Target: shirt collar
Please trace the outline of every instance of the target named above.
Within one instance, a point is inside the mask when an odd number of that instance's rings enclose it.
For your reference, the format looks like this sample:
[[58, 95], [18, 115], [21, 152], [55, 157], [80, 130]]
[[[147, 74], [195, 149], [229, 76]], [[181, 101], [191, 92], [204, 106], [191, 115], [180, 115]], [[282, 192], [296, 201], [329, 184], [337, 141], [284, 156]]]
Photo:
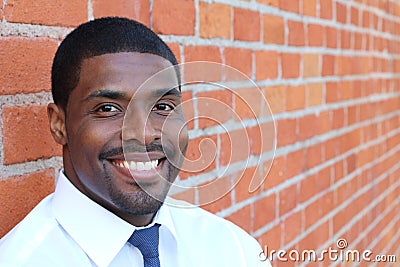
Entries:
[[[61, 170], [59, 177], [53, 199], [52, 209], [58, 222], [98, 266], [108, 266], [125, 244], [135, 229], [135, 227], [93, 201], [77, 189], [68, 179]], [[172, 234], [173, 237], [176, 241], [176, 233], [175, 228], [168, 206], [163, 205], [157, 213], [153, 221], [149, 226], [155, 223], [159, 223]]]

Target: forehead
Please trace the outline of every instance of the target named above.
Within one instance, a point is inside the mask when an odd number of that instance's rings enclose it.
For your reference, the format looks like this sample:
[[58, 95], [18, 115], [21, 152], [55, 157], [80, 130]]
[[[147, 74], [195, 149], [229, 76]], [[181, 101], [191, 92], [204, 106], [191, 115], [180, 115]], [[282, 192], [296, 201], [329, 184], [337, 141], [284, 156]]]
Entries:
[[178, 83], [175, 71], [170, 62], [163, 57], [147, 53], [127, 52], [106, 54], [85, 59], [82, 62], [79, 81], [77, 87], [72, 91], [71, 96], [84, 97], [96, 90], [106, 89], [134, 92], [139, 88], [147, 90], [139, 90], [144, 92], [153, 89], [157, 89], [165, 87], [174, 87]]

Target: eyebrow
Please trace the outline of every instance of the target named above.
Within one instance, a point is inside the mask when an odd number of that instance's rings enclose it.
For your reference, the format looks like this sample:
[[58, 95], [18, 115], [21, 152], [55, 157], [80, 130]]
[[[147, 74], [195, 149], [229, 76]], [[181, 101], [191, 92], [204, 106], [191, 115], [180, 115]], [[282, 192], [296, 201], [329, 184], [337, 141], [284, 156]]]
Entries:
[[122, 92], [109, 89], [103, 89], [101, 90], [97, 90], [90, 93], [86, 99], [87, 100], [89, 100], [95, 98], [103, 98], [116, 99], [120, 99], [127, 98], [127, 96], [126, 94]]
[[[85, 100], [90, 100], [94, 98], [98, 98], [119, 99], [128, 99], [128, 97], [126, 93], [109, 89], [100, 89], [102, 90], [98, 90], [94, 91], [87, 96]], [[181, 97], [181, 91], [175, 87], [173, 88], [166, 88], [158, 89], [152, 93], [154, 98], [160, 98], [165, 96], [169, 96], [169, 95]]]
[[181, 91], [176, 88], [178, 87], [173, 87], [175, 88], [167, 88], [159, 89], [152, 93], [155, 98], [160, 98], [166, 96], [176, 96], [181, 97]]

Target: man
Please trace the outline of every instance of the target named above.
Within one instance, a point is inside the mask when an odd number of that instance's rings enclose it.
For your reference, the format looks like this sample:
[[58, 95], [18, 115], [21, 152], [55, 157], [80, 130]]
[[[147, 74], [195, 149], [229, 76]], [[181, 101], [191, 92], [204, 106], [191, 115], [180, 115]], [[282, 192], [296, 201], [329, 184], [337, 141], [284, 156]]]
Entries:
[[261, 248], [255, 240], [235, 225], [198, 208], [184, 208], [163, 204], [171, 184], [177, 176], [188, 141], [183, 114], [181, 109], [180, 76], [175, 57], [167, 46], [156, 34], [140, 23], [122, 18], [102, 18], [83, 24], [69, 34], [61, 44], [55, 56], [52, 68], [52, 91], [54, 102], [48, 105], [50, 129], [55, 141], [63, 146], [63, 160], [64, 168], [60, 173], [55, 192], [46, 198], [20, 223], [0, 241], [0, 266], [208, 266], [269, 266], [268, 261], [260, 261]]

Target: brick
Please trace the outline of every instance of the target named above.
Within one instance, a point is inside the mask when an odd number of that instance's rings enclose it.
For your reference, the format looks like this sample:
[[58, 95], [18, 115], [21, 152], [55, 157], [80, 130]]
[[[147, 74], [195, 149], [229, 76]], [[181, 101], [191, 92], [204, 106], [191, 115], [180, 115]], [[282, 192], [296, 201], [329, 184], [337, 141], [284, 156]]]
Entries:
[[200, 23], [200, 36], [206, 38], [230, 38], [231, 34], [231, 8], [230, 6], [217, 3], [212, 3], [210, 4], [202, 2], [199, 3]]
[[354, 97], [353, 90], [353, 83], [349, 81], [341, 81], [339, 84], [338, 90], [339, 96], [341, 100], [350, 100]]
[[316, 121], [314, 126], [315, 128], [315, 132], [317, 135], [322, 134], [329, 132], [332, 128], [332, 125], [330, 111], [322, 111], [316, 115]]
[[260, 237], [258, 239], [259, 243], [263, 245], [262, 246], [263, 250], [266, 246], [270, 252], [272, 250], [278, 251], [282, 247], [282, 243], [281, 240], [283, 235], [282, 234], [282, 224], [277, 224], [266, 232]]
[[297, 205], [299, 196], [298, 195], [297, 184], [295, 184], [290, 186], [279, 191], [279, 216], [281, 216], [293, 210], [296, 206]]
[[319, 1], [320, 7], [320, 17], [324, 19], [332, 19], [332, 15], [333, 5], [332, 0], [321, 0]]
[[305, 163], [305, 151], [303, 150], [298, 150], [287, 154], [286, 159], [286, 163], [285, 167], [286, 171], [286, 179], [291, 178], [303, 172], [304, 171]]
[[375, 14], [372, 14], [372, 22], [371, 20], [372, 25], [371, 25], [373, 29], [378, 30], [379, 17]]
[[245, 160], [250, 156], [250, 143], [248, 139], [247, 131], [244, 129], [240, 129], [238, 130], [232, 131], [225, 134], [221, 134], [220, 137], [221, 146], [220, 153], [220, 161], [219, 161], [222, 166], [227, 166], [232, 163]]
[[307, 107], [316, 106], [321, 105], [323, 102], [323, 91], [322, 84], [320, 83], [308, 83], [307, 86], [306, 91], [307, 89], [306, 103], [307, 101]]
[[312, 174], [314, 175], [311, 175], [302, 180], [301, 179], [299, 190], [299, 202], [302, 203], [308, 200], [314, 196], [319, 192], [314, 185], [315, 185], [315, 183], [318, 179], [318, 175], [316, 174]]
[[257, 87], [246, 88], [236, 89], [234, 92], [235, 114], [237, 115], [236, 119], [240, 120], [247, 119], [255, 119], [260, 116], [261, 112], [261, 102], [263, 97], [261, 89]]
[[336, 75], [341, 76], [351, 74], [351, 66], [350, 62], [351, 58], [347, 56], [337, 56], [336, 59], [335, 63], [336, 65]]
[[261, 21], [260, 13], [254, 11], [238, 8], [234, 8], [234, 40], [255, 41], [260, 41], [260, 19]]
[[193, 175], [197, 175], [203, 172], [207, 172], [213, 170], [216, 166], [216, 161], [215, 161], [217, 150], [217, 136], [205, 136], [193, 139], [189, 142], [184, 162], [179, 175], [183, 179]]
[[218, 46], [185, 46], [184, 50], [185, 62], [200, 61], [206, 61], [213, 62], [222, 63], [222, 55]]
[[284, 44], [285, 38], [285, 30], [284, 21], [282, 17], [265, 14], [263, 17], [263, 29], [264, 43]]
[[259, 155], [263, 152], [267, 151], [271, 151], [273, 148], [273, 142], [268, 142], [271, 140], [275, 140], [273, 139], [267, 139], [270, 138], [274, 138], [269, 136], [274, 134], [274, 127], [273, 123], [264, 123], [260, 125], [259, 124], [253, 127], [249, 128], [246, 129], [248, 135], [250, 147], [250, 151], [251, 155]]
[[117, 16], [130, 18], [138, 21], [148, 26], [150, 25], [150, 0], [135, 1], [127, 0], [108, 1], [106, 0], [92, 0], [92, 4], [93, 16], [97, 18], [109, 16]]
[[279, 0], [279, 8], [283, 10], [295, 13], [299, 13], [299, 0]]
[[346, 207], [338, 212], [333, 218], [333, 231], [336, 232], [337, 232], [344, 226], [352, 219], [352, 216], [350, 212], [351, 207], [346, 206], [348, 207]]
[[272, 164], [268, 162], [267, 164], [263, 164], [264, 172], [267, 173], [268, 171], [266, 182], [265, 180], [264, 187], [264, 191], [268, 190], [281, 183], [286, 180], [286, 160], [284, 156], [280, 156], [282, 157], [274, 158]]
[[369, 28], [370, 26], [370, 12], [366, 10], [364, 10], [362, 14], [362, 26], [366, 28]]
[[352, 6], [350, 12], [351, 15], [350, 20], [351, 24], [356, 25], [356, 26], [359, 25], [359, 10], [355, 7]]
[[237, 211], [226, 217], [227, 220], [231, 221], [246, 231], [249, 232], [251, 231], [252, 225], [251, 227], [252, 222], [251, 215], [251, 209], [250, 205], [247, 205]]
[[194, 110], [193, 95], [191, 91], [182, 92], [182, 107], [186, 123], [188, 130], [190, 130], [194, 128], [194, 124], [195, 116]]
[[354, 35], [354, 46], [353, 44], [354, 49], [359, 50], [361, 50], [363, 46], [363, 38], [364, 40], [363, 34], [359, 33], [353, 33]]
[[[328, 241], [330, 236], [329, 233], [329, 224], [328, 222], [324, 222], [314, 230], [306, 235], [305, 237], [300, 240], [299, 245], [299, 249], [300, 251], [309, 250], [315, 250], [315, 251], [323, 245]], [[317, 257], [321, 256], [317, 253]]]
[[304, 54], [303, 57], [303, 77], [316, 77], [320, 75], [319, 56], [318, 54]]
[[356, 155], [352, 154], [346, 158], [347, 168], [347, 174], [349, 174], [355, 171], [355, 170], [357, 166], [357, 159]]
[[232, 204], [231, 192], [234, 187], [232, 181], [232, 177], [228, 176], [218, 178], [206, 183], [197, 186], [198, 192], [198, 201], [202, 208], [214, 213], [218, 212], [224, 209], [229, 208]]
[[256, 69], [256, 79], [258, 80], [275, 79], [278, 77], [278, 65], [279, 55], [277, 51], [269, 51], [264, 50], [260, 51], [256, 51], [255, 53]]
[[238, 202], [238, 203], [255, 196], [259, 195], [261, 191], [259, 187], [253, 182], [258, 181], [256, 182], [260, 181], [260, 180], [258, 176], [260, 175], [258, 168], [254, 167], [248, 167], [242, 171], [238, 172], [235, 178], [234, 177], [235, 187], [234, 189], [235, 193], [235, 201]]
[[42, 199], [53, 191], [54, 191], [54, 169], [48, 169], [41, 171], [22, 175], [0, 180], [0, 200], [2, 204], [0, 207], [0, 238], [3, 236], [29, 213], [40, 201]]
[[317, 0], [309, 0], [305, 3], [303, 3], [302, 8], [302, 13], [303, 15], [315, 17], [317, 14]]
[[343, 166], [343, 161], [338, 161], [340, 162], [336, 162], [332, 168], [332, 169], [334, 173], [332, 174], [334, 179], [334, 182], [336, 182], [343, 178], [344, 171]]
[[305, 87], [303, 86], [288, 86], [286, 92], [286, 109], [289, 110], [293, 110], [302, 109], [307, 105], [305, 104], [306, 100]]
[[46, 106], [25, 106], [21, 107], [3, 107], [3, 126], [4, 162], [6, 164], [12, 164], [35, 160], [42, 158], [49, 158], [55, 156], [61, 155], [61, 146], [55, 143], [50, 133], [46, 110]]
[[320, 143], [319, 143], [307, 148], [306, 157], [306, 169], [310, 169], [322, 163], [324, 159], [324, 153], [323, 148], [324, 146]]
[[254, 230], [260, 229], [261, 228], [267, 224], [272, 222], [275, 220], [276, 216], [275, 217], [276, 211], [276, 196], [277, 195], [273, 194], [266, 197], [264, 197], [254, 202], [254, 214], [259, 215], [263, 215], [261, 216], [256, 216], [254, 222]]
[[3, 18], [3, 2], [0, 2], [0, 20], [4, 19]]
[[197, 105], [199, 121], [199, 127], [204, 128], [213, 126], [218, 125], [236, 117], [234, 113], [232, 104], [233, 98], [233, 94], [230, 90], [226, 89], [224, 90], [220, 90], [205, 92], [201, 92], [197, 94]]
[[332, 27], [327, 26], [325, 29], [325, 41], [326, 47], [331, 48], [336, 48], [337, 46], [338, 30]]
[[339, 96], [338, 92], [339, 92], [337, 88], [338, 88], [338, 83], [336, 82], [327, 82], [326, 85], [326, 99], [325, 99], [327, 103], [336, 102], [339, 100]]
[[298, 78], [300, 73], [300, 56], [299, 54], [289, 53], [280, 53], [281, 62], [282, 70], [282, 78]]
[[248, 77], [252, 77], [252, 51], [248, 49], [240, 48], [231, 48], [229, 47], [224, 49], [224, 51], [225, 63], [229, 66], [237, 70], [238, 70], [244, 74]]
[[296, 142], [297, 136], [296, 119], [282, 119], [278, 121], [277, 122], [277, 145], [278, 147], [282, 147]]
[[180, 192], [172, 193], [170, 190], [169, 195], [169, 197], [171, 197], [175, 199], [185, 201], [191, 203], [196, 203], [196, 199], [195, 194], [196, 196], [195, 188], [189, 188], [185, 190]]
[[304, 25], [302, 22], [294, 21], [289, 20], [287, 23], [288, 23], [288, 44], [291, 46], [303, 46], [305, 43], [305, 38]]
[[50, 91], [50, 78], [52, 59], [57, 47], [57, 42], [46, 38], [38, 38], [32, 39], [16, 37], [0, 37], [0, 94], [32, 93], [42, 91]]
[[[194, 35], [195, 21], [195, 9], [194, 2], [190, 0], [178, 0], [174, 1], [164, 0], [154, 0], [152, 14], [152, 27], [155, 32], [161, 34], [189, 35]], [[179, 18], [179, 22], [178, 24], [177, 18]]]
[[347, 7], [345, 5], [340, 3], [336, 3], [336, 21], [340, 23], [346, 24], [347, 20]]
[[324, 27], [320, 25], [316, 24], [308, 24], [307, 27], [307, 40], [308, 40], [307, 44], [310, 46], [322, 46], [325, 36]]
[[343, 49], [350, 49], [351, 45], [351, 32], [343, 29], [340, 32], [340, 47]]
[[222, 65], [220, 65], [222, 62], [222, 56], [221, 52], [219, 48], [215, 46], [186, 46], [184, 49], [184, 57], [185, 63], [200, 61], [204, 61], [208, 63], [205, 63], [185, 64], [183, 69], [184, 73], [184, 78], [186, 82], [217, 82], [222, 80], [224, 76], [223, 73], [224, 69]]
[[315, 129], [314, 125], [316, 124], [316, 115], [312, 114], [310, 115], [306, 115], [303, 117], [299, 118], [298, 123], [299, 121], [298, 132], [298, 141], [303, 141], [312, 137], [315, 135]]
[[322, 71], [321, 75], [324, 76], [330, 76], [335, 74], [335, 56], [333, 55], [323, 55], [322, 58]]
[[88, 7], [86, 1], [72, 0], [68, 1], [58, 0], [40, 0], [36, 1], [24, 0], [7, 0], [7, 4], [4, 9], [4, 16], [7, 21], [21, 23], [46, 25], [63, 26], [76, 26], [81, 23], [87, 21]]
[[288, 217], [283, 221], [284, 233], [283, 240], [284, 238], [284, 244], [287, 244], [296, 238], [302, 231], [302, 216], [301, 212], [296, 212]]
[[322, 220], [324, 216], [326, 216], [332, 209], [334, 205], [333, 202], [333, 193], [331, 192], [326, 194], [325, 194], [313, 202], [305, 208], [305, 227], [308, 228], [314, 224], [318, 221]]
[[180, 45], [177, 43], [167, 43], [168, 46], [171, 50], [175, 56], [178, 62], [178, 64], [182, 63], [181, 60]]
[[272, 112], [272, 114], [276, 114], [285, 110], [286, 104], [286, 87], [284, 86], [272, 86], [270, 87], [265, 87], [263, 91], [264, 91], [264, 96], [267, 101]]

